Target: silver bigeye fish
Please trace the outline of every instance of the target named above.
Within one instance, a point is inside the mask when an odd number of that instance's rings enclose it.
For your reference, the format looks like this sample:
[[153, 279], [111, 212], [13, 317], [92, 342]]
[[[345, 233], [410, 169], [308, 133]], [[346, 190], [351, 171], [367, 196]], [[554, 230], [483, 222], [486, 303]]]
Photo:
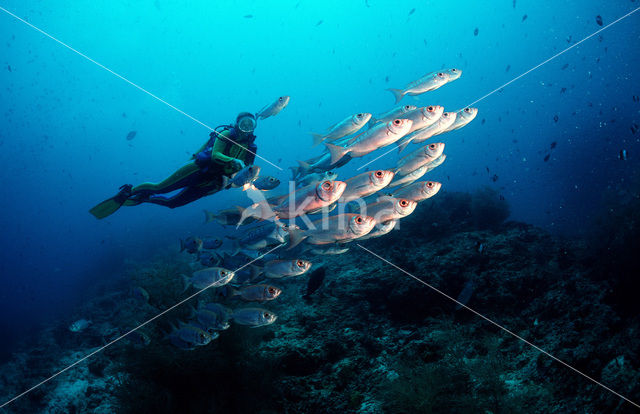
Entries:
[[330, 127], [330, 129], [328, 133], [324, 135], [320, 134], [312, 133], [313, 141], [314, 146], [326, 140], [332, 141], [354, 133], [361, 129], [370, 120], [372, 115], [369, 113], [357, 113], [359, 114], [352, 115], [337, 123]]
[[221, 315], [221, 314], [205, 308], [200, 308], [196, 310], [192, 308], [192, 318], [196, 320], [199, 326], [204, 330], [210, 333], [216, 331], [224, 330], [229, 328], [228, 319], [228, 315]]
[[417, 203], [408, 199], [391, 197], [389, 196], [381, 196], [376, 202], [366, 205], [366, 211], [364, 208], [362, 212], [374, 218], [377, 223], [384, 223], [391, 220], [396, 220], [407, 216], [415, 210]]
[[387, 234], [394, 229], [397, 223], [397, 220], [391, 220], [384, 223], [377, 223], [373, 230], [368, 234], [359, 238], [359, 240], [364, 240], [379, 237]]
[[193, 273], [190, 279], [186, 276], [182, 275], [185, 291], [191, 286], [197, 289], [204, 289], [210, 287], [217, 287], [225, 285], [232, 280], [235, 275], [235, 273], [229, 270], [219, 267], [212, 267], [199, 270]]
[[446, 70], [446, 71], [449, 75], [449, 79], [448, 82], [451, 82], [458, 79], [461, 76], [462, 72], [460, 69], [455, 68], [451, 68]]
[[443, 143], [431, 143], [412, 152], [399, 160], [395, 172], [398, 175], [405, 175], [438, 158], [443, 152], [445, 144]]
[[406, 113], [410, 112], [418, 108], [414, 105], [401, 105], [403, 106], [396, 107], [387, 112], [377, 116], [376, 118], [372, 118], [371, 121], [373, 123], [378, 123], [380, 122], [385, 123], [391, 121], [395, 119], [402, 119]]
[[204, 309], [209, 311], [215, 313], [218, 320], [223, 322], [224, 326], [228, 321], [232, 310], [218, 303], [200, 303], [198, 309]]
[[345, 253], [350, 249], [347, 247], [341, 247], [344, 245], [336, 244], [328, 247], [323, 247], [317, 246], [311, 249], [311, 253], [318, 255], [337, 255]]
[[277, 318], [276, 314], [268, 310], [261, 308], [241, 308], [233, 310], [231, 316], [234, 322], [243, 325], [248, 325], [254, 327], [266, 326], [274, 323]]
[[204, 346], [211, 342], [213, 338], [211, 334], [195, 326], [181, 323], [179, 328], [174, 327], [173, 331], [167, 336], [173, 345], [183, 350], [193, 350], [197, 346]]
[[255, 180], [253, 184], [254, 184], [255, 188], [261, 191], [268, 191], [274, 189], [280, 185], [280, 181], [278, 178], [271, 176], [263, 176], [265, 177], [260, 177]]
[[433, 181], [422, 181], [420, 182], [415, 182], [408, 186], [401, 189], [394, 193], [393, 197], [403, 198], [417, 202], [425, 200], [434, 196], [441, 188], [441, 183]]
[[293, 179], [295, 180], [298, 176], [302, 176], [314, 172], [318, 172], [322, 173], [326, 171], [336, 169], [348, 163], [352, 158], [348, 155], [343, 157], [338, 161], [332, 164], [331, 158], [331, 154], [327, 151], [319, 156], [306, 161], [298, 161], [299, 167], [290, 167], [294, 172]]
[[260, 272], [265, 274], [266, 277], [273, 278], [280, 278], [298, 276], [307, 272], [310, 268], [312, 264], [306, 260], [298, 259], [292, 260], [273, 260], [265, 264], [263, 268], [260, 269]]
[[407, 135], [413, 132], [427, 127], [437, 122], [444, 112], [444, 107], [439, 105], [432, 105], [429, 106], [418, 108], [406, 114], [404, 117], [413, 121], [413, 123]]
[[244, 209], [239, 223], [243, 222], [245, 218], [250, 217], [266, 220], [276, 217], [284, 219], [291, 219], [309, 213], [315, 212], [327, 207], [337, 201], [343, 193], [346, 187], [345, 183], [341, 181], [324, 180], [324, 181], [297, 189], [285, 196], [277, 197], [278, 205], [272, 206], [267, 200], [256, 203]]
[[276, 115], [281, 111], [288, 105], [290, 98], [289, 96], [281, 96], [274, 102], [262, 108], [256, 115], [257, 118], [261, 120]]
[[260, 167], [255, 165], [249, 165], [235, 174], [228, 182], [228, 184], [224, 187], [242, 187], [243, 191], [245, 191], [250, 188], [257, 189], [253, 186], [253, 182], [257, 179], [260, 172]]
[[376, 223], [375, 218], [360, 214], [346, 213], [332, 216], [326, 219], [317, 220], [312, 223], [313, 227], [306, 230], [299, 230], [292, 234], [289, 248], [293, 247], [303, 240], [312, 245], [322, 245], [347, 242], [360, 237], [370, 232]]
[[396, 175], [392, 181], [388, 186], [389, 188], [405, 186], [417, 180], [423, 176], [428, 170], [429, 164], [425, 164], [417, 169], [403, 176]]
[[183, 240], [182, 238], [180, 241], [180, 252], [185, 251], [188, 253], [193, 254], [198, 252], [202, 249], [203, 243], [202, 239], [197, 237], [191, 236]]
[[454, 123], [443, 131], [439, 132], [438, 134], [451, 131], [462, 128], [473, 120], [477, 116], [478, 110], [477, 108], [464, 108], [456, 113], [457, 115]]
[[[236, 207], [233, 208], [222, 210], [216, 213], [207, 210], [203, 210], [205, 215], [205, 224], [215, 221], [222, 225], [237, 225], [241, 218], [242, 211], [241, 208]], [[246, 221], [242, 224], [249, 224], [256, 219], [251, 219]]]
[[409, 83], [404, 89], [396, 89], [392, 88], [388, 89], [394, 96], [397, 104], [401, 100], [404, 95], [408, 95], [413, 96], [422, 94], [426, 92], [434, 90], [453, 80], [457, 79], [461, 75], [461, 71], [457, 69], [449, 69], [445, 71], [434, 72], [429, 73], [418, 79]]
[[394, 177], [394, 173], [392, 171], [382, 170], [377, 170], [375, 171], [370, 171], [360, 174], [345, 181], [347, 185], [346, 189], [339, 201], [344, 203], [368, 196], [380, 190], [388, 185]]
[[79, 319], [81, 320], [74, 321], [68, 328], [70, 331], [75, 333], [84, 331], [87, 328], [92, 324], [92, 321], [84, 319]]
[[279, 288], [271, 285], [263, 284], [257, 284], [243, 287], [238, 289], [231, 289], [231, 296], [238, 296], [242, 299], [246, 301], [260, 301], [260, 302], [273, 300], [277, 298], [283, 291]]
[[316, 184], [321, 181], [326, 180], [332, 181], [337, 179], [338, 175], [335, 171], [327, 171], [323, 173], [312, 173], [305, 176], [297, 180], [296, 181], [296, 186], [297, 188], [306, 186]]
[[434, 124], [416, 131], [406, 136], [398, 143], [399, 151], [402, 151], [410, 142], [419, 143], [424, 141], [441, 131], [443, 131], [454, 123], [456, 118], [456, 113], [448, 112], [444, 112], [438, 120]]
[[277, 221], [268, 221], [257, 225], [246, 232], [242, 236], [238, 238], [231, 236], [225, 236], [233, 240], [233, 255], [237, 254], [241, 249], [252, 250], [260, 250], [270, 246], [285, 243], [289, 234], [290, 226], [282, 222]]
[[430, 172], [431, 171], [442, 164], [446, 159], [446, 154], [441, 154], [439, 157], [432, 161], [427, 164], [426, 165], [427, 169], [426, 172]]
[[337, 201], [342, 195], [346, 188], [346, 183], [341, 181], [336, 181], [326, 180], [319, 183], [310, 185], [296, 190], [291, 194], [278, 206], [273, 209], [279, 217], [286, 219], [290, 219], [310, 212], [317, 211]]
[[363, 133], [353, 138], [347, 143], [347, 147], [343, 147], [328, 143], [324, 143], [331, 155], [331, 162], [335, 163], [348, 154], [352, 157], [361, 157], [380, 148], [382, 148], [395, 142], [402, 138], [410, 129], [413, 122], [408, 119], [396, 119], [387, 123], [380, 123]]

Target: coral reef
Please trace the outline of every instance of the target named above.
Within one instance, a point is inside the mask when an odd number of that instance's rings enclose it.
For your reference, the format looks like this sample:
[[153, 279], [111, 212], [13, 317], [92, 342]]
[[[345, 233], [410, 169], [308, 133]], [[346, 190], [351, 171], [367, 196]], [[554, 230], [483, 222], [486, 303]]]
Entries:
[[[425, 413], [482, 412], [501, 413], [632, 412], [632, 406], [426, 286], [430, 285], [475, 310], [633, 400], [640, 401], [640, 321], [637, 315], [622, 314], [612, 302], [611, 281], [595, 272], [592, 245], [559, 238], [524, 223], [505, 222], [509, 209], [497, 194], [485, 189], [476, 194], [446, 193], [425, 202], [393, 232], [383, 239], [366, 240], [362, 245], [418, 277], [425, 285], [370, 255], [353, 242], [345, 255], [321, 257], [328, 272], [322, 286], [306, 301], [302, 299], [306, 282], [305, 276], [282, 281], [283, 294], [269, 305], [279, 316], [275, 324], [254, 329], [234, 324], [209, 345], [187, 352], [174, 348], [164, 339], [170, 323], [188, 317], [189, 305], [182, 306], [143, 328], [152, 341], [145, 347], [123, 340], [33, 392], [12, 407], [15, 412], [238, 412], [273, 413]], [[149, 292], [149, 303], [132, 298], [125, 288], [101, 295], [79, 310], [77, 315], [90, 316], [95, 323], [80, 335], [67, 332], [66, 324], [47, 330], [32, 353], [20, 353], [0, 370], [0, 384], [7, 394], [20, 392], [108, 340], [185, 297], [179, 275], [190, 269], [185, 257], [172, 252], [145, 263], [130, 263], [127, 279]], [[207, 291], [208, 300], [221, 300], [214, 291]], [[232, 307], [236, 299], [224, 299]], [[36, 351], [48, 352], [45, 358]]]

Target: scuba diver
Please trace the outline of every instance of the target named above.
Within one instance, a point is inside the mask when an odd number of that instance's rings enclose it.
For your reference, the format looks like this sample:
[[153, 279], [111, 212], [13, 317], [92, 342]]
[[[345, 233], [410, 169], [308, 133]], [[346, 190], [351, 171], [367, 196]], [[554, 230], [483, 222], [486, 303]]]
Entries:
[[[257, 124], [255, 115], [247, 112], [242, 112], [237, 117], [234, 125], [222, 125], [215, 128], [210, 135], [210, 139], [191, 157], [192, 161], [182, 167], [160, 183], [143, 183], [134, 187], [129, 184], [122, 185], [117, 195], [104, 201], [91, 209], [90, 213], [100, 220], [112, 214], [122, 206], [131, 206], [143, 203], [151, 203], [173, 208], [185, 205], [203, 197], [213, 194], [221, 190], [228, 178], [248, 165], [253, 164], [257, 150], [254, 141], [256, 137], [253, 133]], [[181, 190], [176, 194], [170, 197], [160, 195], [172, 192], [177, 190]]]

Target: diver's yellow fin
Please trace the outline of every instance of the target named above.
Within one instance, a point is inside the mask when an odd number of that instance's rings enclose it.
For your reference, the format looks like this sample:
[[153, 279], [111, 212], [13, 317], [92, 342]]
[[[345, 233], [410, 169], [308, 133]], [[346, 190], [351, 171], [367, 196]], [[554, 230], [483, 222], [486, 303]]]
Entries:
[[102, 219], [112, 214], [116, 211], [123, 205], [126, 200], [118, 201], [119, 196], [115, 196], [102, 202], [88, 211], [98, 219]]

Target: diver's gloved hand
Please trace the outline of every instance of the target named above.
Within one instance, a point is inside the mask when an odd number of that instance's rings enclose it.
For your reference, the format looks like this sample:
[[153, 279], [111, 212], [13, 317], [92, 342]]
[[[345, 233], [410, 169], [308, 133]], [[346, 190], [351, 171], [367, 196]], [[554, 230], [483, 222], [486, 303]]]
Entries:
[[231, 161], [232, 165], [232, 169], [236, 172], [241, 170], [246, 167], [243, 161], [239, 159], [232, 159]]

